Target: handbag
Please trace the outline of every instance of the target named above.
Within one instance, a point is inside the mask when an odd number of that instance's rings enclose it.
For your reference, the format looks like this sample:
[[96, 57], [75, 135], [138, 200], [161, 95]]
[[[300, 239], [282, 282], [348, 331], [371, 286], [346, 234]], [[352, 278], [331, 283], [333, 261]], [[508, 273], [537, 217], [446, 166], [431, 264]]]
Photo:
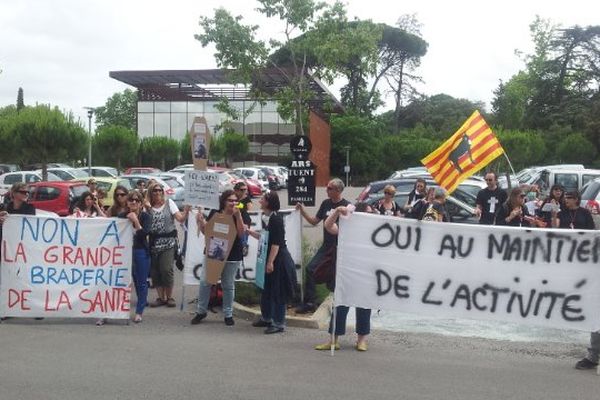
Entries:
[[327, 283], [331, 282], [335, 280], [336, 265], [337, 251], [337, 246], [334, 245], [327, 248], [321, 259], [315, 268], [313, 274], [314, 281], [318, 284], [323, 283]]

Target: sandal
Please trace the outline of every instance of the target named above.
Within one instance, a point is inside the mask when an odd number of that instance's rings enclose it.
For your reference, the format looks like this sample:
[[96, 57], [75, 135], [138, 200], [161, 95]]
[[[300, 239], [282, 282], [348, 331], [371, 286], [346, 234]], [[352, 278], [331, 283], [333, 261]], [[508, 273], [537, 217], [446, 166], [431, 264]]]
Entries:
[[134, 323], [141, 323], [142, 321], [142, 315], [138, 314], [136, 314], [133, 320]]
[[153, 308], [163, 306], [167, 304], [167, 301], [162, 299], [163, 298], [157, 298], [155, 301], [150, 303], [149, 306]]
[[176, 301], [172, 298], [168, 298], [166, 302], [165, 301], [166, 306], [171, 308], [176, 307]]

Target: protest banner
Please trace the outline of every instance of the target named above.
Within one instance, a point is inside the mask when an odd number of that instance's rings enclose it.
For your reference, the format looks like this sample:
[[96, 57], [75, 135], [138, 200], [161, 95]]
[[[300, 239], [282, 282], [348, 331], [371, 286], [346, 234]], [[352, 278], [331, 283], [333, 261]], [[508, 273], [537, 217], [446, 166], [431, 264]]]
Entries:
[[131, 275], [133, 231], [131, 224], [125, 219], [93, 218], [62, 218], [12, 215], [3, 223], [2, 262], [0, 269], [0, 316], [23, 317], [107, 318], [128, 319], [130, 311]]
[[217, 173], [198, 170], [185, 171], [185, 178], [184, 205], [199, 206], [210, 209], [219, 209], [219, 177]]
[[256, 266], [255, 271], [255, 282], [256, 286], [263, 290], [264, 286], [265, 276], [267, 257], [268, 251], [268, 244], [269, 232], [263, 229], [260, 233], [260, 237], [258, 241], [258, 250]]
[[[198, 229], [196, 221], [197, 210], [192, 210], [188, 217], [188, 244], [186, 247], [183, 282], [184, 285], [198, 285], [199, 283], [201, 270], [204, 263], [204, 245], [205, 241], [204, 236]], [[286, 242], [288, 249], [296, 265], [300, 265], [302, 258], [302, 219], [299, 211], [295, 210], [283, 210], [279, 212], [283, 217], [286, 233]], [[236, 280], [254, 281], [256, 274], [256, 264], [258, 249], [258, 241], [249, 237], [249, 246], [248, 255], [244, 258], [243, 263], [236, 276]], [[261, 218], [261, 212], [250, 211], [249, 214], [252, 220], [251, 225], [252, 229], [260, 232], [262, 227]]]
[[335, 304], [375, 309], [394, 310], [448, 318], [463, 318], [493, 320], [550, 327], [594, 331], [600, 328], [600, 231], [590, 231], [535, 229], [474, 225], [428, 222], [357, 213], [347, 218], [340, 218], [335, 298]]

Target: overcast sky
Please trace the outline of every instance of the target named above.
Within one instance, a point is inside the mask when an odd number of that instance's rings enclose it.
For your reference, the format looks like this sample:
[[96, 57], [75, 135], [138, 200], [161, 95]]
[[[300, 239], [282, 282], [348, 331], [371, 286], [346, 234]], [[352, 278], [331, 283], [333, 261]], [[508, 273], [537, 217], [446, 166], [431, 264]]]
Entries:
[[[108, 77], [109, 71], [119, 70], [197, 69], [216, 68], [212, 48], [203, 48], [193, 35], [199, 32], [198, 19], [201, 15], [212, 16], [214, 8], [225, 7], [236, 15], [243, 15], [245, 21], [261, 25], [262, 38], [274, 37], [281, 38], [281, 27], [272, 22], [268, 23], [255, 12], [256, 2], [249, 0], [84, 0], [0, 0], [0, 93], [0, 106], [16, 103], [18, 87], [24, 87], [25, 104], [48, 103], [73, 112], [87, 121], [84, 106], [100, 106], [115, 92], [129, 87]], [[537, 14], [564, 26], [600, 24], [600, 1], [553, 1], [523, 0], [485, 1], [458, 0], [448, 1], [350, 0], [345, 2], [350, 16], [394, 25], [401, 14], [415, 14], [422, 24], [422, 36], [430, 45], [419, 72], [426, 81], [421, 90], [426, 94], [446, 93], [452, 96], [489, 102], [500, 79], [506, 80], [524, 66], [514, 54], [515, 49], [529, 51], [531, 47], [528, 27]], [[339, 87], [332, 90], [337, 96]]]

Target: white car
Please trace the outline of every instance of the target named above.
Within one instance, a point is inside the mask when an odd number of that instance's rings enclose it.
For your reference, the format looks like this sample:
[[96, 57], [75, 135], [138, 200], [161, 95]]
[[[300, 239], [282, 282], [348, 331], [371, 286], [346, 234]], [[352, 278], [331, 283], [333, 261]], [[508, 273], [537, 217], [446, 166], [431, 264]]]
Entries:
[[[6, 192], [8, 192], [14, 183], [22, 182], [26, 183], [30, 183], [43, 181], [41, 172], [33, 171], [19, 171], [15, 172], [6, 173], [0, 176], [0, 195], [4, 196]], [[48, 172], [48, 181], [59, 181], [63, 180], [51, 172]]]
[[[91, 169], [91, 175], [95, 177], [118, 178], [119, 176], [119, 171], [115, 168], [111, 167], [97, 166], [92, 166]], [[77, 169], [84, 170], [87, 174], [88, 170], [88, 167], [81, 167]]]
[[266, 176], [259, 168], [249, 167], [240, 167], [233, 170], [239, 172], [247, 178], [253, 179], [257, 181], [261, 186], [261, 190], [264, 192], [269, 190], [269, 184]]
[[[90, 177], [86, 169], [85, 171], [77, 168], [47, 168], [48, 172], [51, 172], [63, 180], [67, 181], [77, 179], [84, 179]], [[41, 170], [36, 171], [41, 173]]]

